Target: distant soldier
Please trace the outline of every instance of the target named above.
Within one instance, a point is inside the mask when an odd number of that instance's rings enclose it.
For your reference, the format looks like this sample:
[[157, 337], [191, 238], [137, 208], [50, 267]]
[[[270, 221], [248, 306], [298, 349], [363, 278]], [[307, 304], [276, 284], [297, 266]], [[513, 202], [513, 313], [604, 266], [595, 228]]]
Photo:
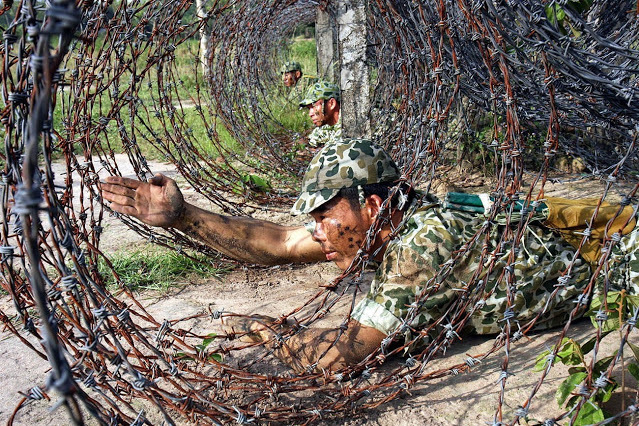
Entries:
[[340, 90], [337, 85], [324, 81], [320, 81], [310, 86], [305, 97], [299, 104], [300, 108], [309, 108], [309, 116], [316, 128], [309, 134], [309, 145], [312, 147], [320, 147], [341, 140], [340, 104]]
[[317, 78], [311, 75], [305, 75], [302, 71], [301, 63], [294, 61], [288, 61], [283, 64], [281, 68], [282, 81], [284, 85], [288, 90], [286, 97], [287, 102], [296, 106], [304, 96], [309, 86], [316, 82]]
[[283, 64], [281, 68], [282, 79], [283, 83], [286, 87], [295, 87], [303, 75], [301, 64], [298, 62], [292, 61], [288, 61]]

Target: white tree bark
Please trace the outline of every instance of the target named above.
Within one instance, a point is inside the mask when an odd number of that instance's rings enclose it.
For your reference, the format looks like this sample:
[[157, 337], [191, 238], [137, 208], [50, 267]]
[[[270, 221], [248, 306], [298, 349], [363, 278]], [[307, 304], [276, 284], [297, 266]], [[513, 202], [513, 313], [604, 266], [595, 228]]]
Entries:
[[360, 138], [370, 138], [371, 128], [369, 115], [370, 105], [370, 93], [369, 72], [366, 60], [367, 38], [367, 30], [366, 19], [368, 0], [339, 0], [338, 15], [337, 19], [338, 25], [338, 37], [340, 64], [341, 109], [342, 131], [343, 137]]
[[205, 79], [208, 77], [209, 73], [208, 61], [209, 51], [208, 35], [205, 22], [207, 17], [207, 13], [205, 7], [205, 0], [196, 0], [196, 11], [198, 19], [201, 21], [201, 26], [199, 30], [200, 38], [200, 60], [202, 68], [203, 75]]

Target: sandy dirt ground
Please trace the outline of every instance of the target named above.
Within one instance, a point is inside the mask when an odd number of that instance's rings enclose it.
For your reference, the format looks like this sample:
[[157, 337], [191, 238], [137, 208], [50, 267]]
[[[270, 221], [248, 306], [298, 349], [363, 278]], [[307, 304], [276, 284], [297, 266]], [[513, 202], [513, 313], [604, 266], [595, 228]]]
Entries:
[[[160, 294], [149, 292], [141, 293], [137, 296], [158, 321], [182, 318], [211, 308], [242, 313], [256, 313], [274, 316], [289, 312], [294, 307], [299, 306], [316, 292], [319, 286], [339, 274], [337, 268], [331, 264], [267, 268], [242, 267], [228, 275], [192, 282], [176, 283], [176, 287], [168, 293]], [[502, 350], [468, 372], [416, 384], [408, 394], [380, 407], [340, 418], [321, 421], [324, 425], [378, 425], [389, 426], [412, 425], [480, 425], [493, 422], [499, 405], [501, 365], [506, 355]], [[48, 363], [40, 358], [17, 338], [6, 331], [0, 331], [0, 381], [3, 390], [0, 394], [0, 424], [5, 424], [22, 397], [33, 387], [44, 383], [49, 370]], [[502, 407], [505, 421], [509, 423], [515, 410], [530, 396], [541, 375], [532, 369], [537, 355], [556, 343], [559, 330], [529, 336], [513, 344], [508, 355], [510, 374]], [[555, 390], [568, 373], [565, 367], [557, 364], [538, 391], [530, 407], [530, 425], [561, 412], [555, 401]], [[482, 354], [492, 347], [494, 336], [468, 336], [457, 342], [441, 357], [432, 362], [429, 371], [435, 371], [462, 362], [470, 355]], [[13, 422], [17, 425], [65, 425], [70, 423], [66, 413], [61, 407], [52, 411], [56, 399], [54, 395], [51, 401], [33, 401], [20, 411]], [[106, 252], [140, 244], [141, 238], [114, 219], [109, 218], [106, 224], [101, 249]], [[598, 196], [603, 186], [597, 182], [556, 185], [553, 195], [568, 196], [578, 191], [581, 196]], [[627, 381], [625, 394], [618, 393], [611, 401], [610, 409], [614, 412], [633, 403], [637, 390], [636, 382]], [[580, 320], [569, 330], [569, 337], [581, 340], [592, 334], [593, 328], [588, 320]], [[434, 189], [441, 192], [462, 188], [472, 193], [474, 184], [446, 182]], [[612, 353], [618, 341], [618, 336], [609, 335], [603, 346], [603, 353]], [[285, 210], [269, 214], [271, 218], [284, 223], [292, 223]], [[9, 314], [13, 312], [11, 301], [5, 296], [0, 299], [0, 309]], [[187, 200], [201, 203], [193, 191], [183, 187]], [[154, 170], [172, 174], [170, 165], [154, 164]], [[199, 324], [202, 329], [214, 329], [220, 325], [212, 322]], [[403, 358], [388, 359], [388, 365], [399, 365]], [[639, 345], [639, 333], [636, 329], [630, 340]]]

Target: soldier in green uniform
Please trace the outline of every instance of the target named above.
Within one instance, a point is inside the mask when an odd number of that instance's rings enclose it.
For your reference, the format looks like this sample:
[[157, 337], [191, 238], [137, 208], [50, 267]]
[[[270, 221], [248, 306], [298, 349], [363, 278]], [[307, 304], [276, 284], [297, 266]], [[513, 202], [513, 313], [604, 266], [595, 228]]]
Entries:
[[283, 84], [287, 87], [295, 87], [300, 79], [301, 79], [303, 74], [301, 64], [298, 62], [292, 61], [288, 61], [283, 64], [280, 70], [282, 77]]
[[308, 137], [310, 146], [314, 148], [321, 147], [335, 142], [340, 140], [342, 132], [340, 118], [340, 91], [339, 87], [326, 81], [320, 81], [310, 86], [304, 98], [299, 103], [300, 108], [308, 108], [308, 114], [315, 127]]
[[[275, 353], [298, 372], [309, 367], [333, 369], [358, 363], [380, 346], [389, 334], [399, 332], [406, 339], [422, 336], [421, 331], [428, 328], [438, 333], [447, 323], [448, 310], [474, 274], [479, 273], [483, 285], [480, 302], [468, 307], [470, 332], [495, 333], [500, 331], [505, 319], [522, 323], [542, 313], [537, 328], [546, 328], [563, 323], [575, 304], [587, 309], [588, 301], [581, 296], [592, 275], [590, 263], [575, 255], [575, 248], [557, 233], [540, 223], [529, 224], [515, 259], [509, 259], [509, 246], [499, 246], [501, 233], [507, 232], [508, 225], [494, 226], [478, 247], [466, 246], [476, 231], [486, 225], [484, 216], [445, 208], [432, 196], [408, 190], [392, 198], [391, 209], [383, 209], [383, 203], [400, 178], [400, 172], [388, 154], [370, 141], [354, 139], [325, 145], [313, 158], [303, 179], [301, 194], [292, 209], [292, 214], [309, 214], [314, 220], [313, 228], [283, 226], [252, 218], [222, 216], [186, 203], [174, 181], [160, 174], [145, 182], [110, 176], [102, 186], [103, 196], [114, 211], [131, 215], [152, 226], [173, 227], [238, 260], [269, 265], [295, 262], [332, 261], [343, 270], [350, 266], [366, 239], [369, 228], [381, 214], [384, 225], [369, 246], [368, 255], [377, 267], [370, 291], [356, 306], [345, 330], [310, 328], [291, 337]], [[636, 213], [631, 209], [629, 218], [614, 229], [618, 242], [609, 261], [619, 273], [597, 278], [597, 290], [604, 278], [609, 289], [639, 294], [639, 230], [636, 226]], [[257, 341], [272, 338], [272, 331], [260, 320], [238, 324], [239, 330], [249, 331], [251, 339]], [[506, 280], [497, 279], [504, 273], [510, 274], [514, 303], [509, 306], [506, 294]], [[448, 261], [463, 247], [469, 250], [457, 263]], [[433, 279], [443, 268], [452, 268], [444, 280]], [[415, 303], [423, 292], [429, 295], [423, 303]], [[481, 258], [481, 253], [504, 253]], [[563, 273], [572, 261], [570, 274]], [[334, 340], [343, 332], [336, 345]]]
[[287, 99], [289, 102], [297, 105], [307, 91], [309, 86], [316, 82], [317, 78], [311, 75], [303, 74], [301, 63], [294, 61], [286, 61], [280, 69], [283, 85], [290, 90], [288, 90]]

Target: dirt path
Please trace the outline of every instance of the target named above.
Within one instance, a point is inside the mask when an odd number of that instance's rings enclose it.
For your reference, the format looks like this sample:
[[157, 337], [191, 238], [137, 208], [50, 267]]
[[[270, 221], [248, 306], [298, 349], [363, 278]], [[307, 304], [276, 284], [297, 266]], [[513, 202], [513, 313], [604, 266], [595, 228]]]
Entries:
[[[283, 267], [266, 271], [249, 269], [236, 272], [220, 280], [213, 280], [185, 286], [161, 297], [150, 294], [141, 295], [141, 299], [158, 321], [182, 318], [209, 308], [277, 316], [297, 306], [317, 290], [317, 286], [333, 275], [334, 271], [326, 271], [322, 264], [298, 268]], [[353, 425], [366, 424], [387, 426], [410, 425], [477, 425], [492, 421], [499, 400], [500, 388], [497, 382], [501, 374], [504, 355], [503, 350], [475, 367], [468, 373], [416, 384], [407, 395], [379, 408], [367, 410], [354, 418], [326, 421], [326, 425]], [[0, 423], [5, 423], [21, 397], [17, 392], [27, 392], [31, 387], [44, 383], [49, 366], [15, 338], [4, 331], [0, 336], [0, 355], [3, 361], [2, 380], [4, 391], [0, 393]], [[509, 378], [503, 406], [505, 419], [512, 418], [512, 414], [529, 396], [541, 374], [532, 370], [536, 356], [556, 342], [559, 331], [554, 331], [535, 335], [514, 344], [509, 355]], [[546, 418], [560, 413], [554, 395], [557, 387], [567, 374], [566, 366], [557, 365], [545, 381], [532, 404], [530, 418], [542, 421]], [[454, 344], [443, 357], [431, 363], [428, 371], [434, 371], [464, 362], [468, 356], [484, 353], [492, 347], [493, 339], [489, 337], [469, 336]], [[63, 409], [48, 412], [52, 404], [44, 401], [34, 401], [19, 413], [15, 425], [65, 425], [69, 422]], [[572, 327], [569, 336], [581, 341], [592, 334], [593, 328], [589, 321], [582, 320]], [[619, 339], [609, 335], [605, 351], [611, 353]], [[402, 362], [402, 357], [388, 360], [389, 368]], [[200, 324], [202, 328], [219, 329], [213, 320], [211, 324]], [[627, 392], [625, 405], [631, 404], [632, 392]], [[621, 399], [613, 401], [615, 411], [619, 410]], [[639, 336], [634, 332], [633, 342], [639, 345]]]

